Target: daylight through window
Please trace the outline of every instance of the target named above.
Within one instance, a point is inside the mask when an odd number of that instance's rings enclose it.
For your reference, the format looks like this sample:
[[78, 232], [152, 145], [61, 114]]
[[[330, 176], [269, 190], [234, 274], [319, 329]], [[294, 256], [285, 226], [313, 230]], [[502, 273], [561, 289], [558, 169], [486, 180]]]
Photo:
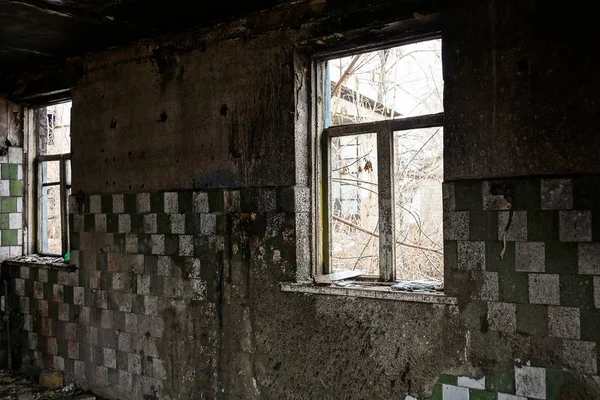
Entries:
[[442, 193], [443, 167], [443, 85], [441, 51], [441, 40], [436, 39], [329, 60], [325, 64], [325, 133], [327, 141], [327, 161], [324, 173], [328, 183], [325, 210], [329, 240], [325, 244], [325, 273], [349, 270], [388, 281], [399, 279], [420, 280], [425, 279], [443, 281]]
[[68, 250], [68, 224], [67, 203], [70, 193], [71, 184], [70, 180], [71, 174], [70, 154], [71, 142], [70, 134], [71, 102], [59, 104], [33, 109], [33, 127], [32, 144], [35, 143], [36, 155], [33, 167], [37, 183], [34, 197], [37, 204], [37, 222], [36, 237], [37, 253], [42, 254], [64, 256]]

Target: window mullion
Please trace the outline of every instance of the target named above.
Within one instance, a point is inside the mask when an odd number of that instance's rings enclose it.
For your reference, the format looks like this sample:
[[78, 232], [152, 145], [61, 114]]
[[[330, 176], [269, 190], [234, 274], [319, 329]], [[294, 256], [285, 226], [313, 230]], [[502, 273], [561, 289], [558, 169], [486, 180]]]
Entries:
[[62, 253], [63, 257], [69, 250], [68, 239], [68, 223], [67, 204], [66, 173], [66, 164], [65, 157], [61, 157], [60, 164], [60, 211], [61, 219]]
[[394, 266], [395, 258], [395, 235], [393, 206], [394, 202], [393, 173], [393, 132], [389, 126], [386, 125], [377, 130], [377, 149], [378, 181], [379, 224], [379, 255], [380, 277], [383, 281], [391, 281], [395, 280], [395, 270]]

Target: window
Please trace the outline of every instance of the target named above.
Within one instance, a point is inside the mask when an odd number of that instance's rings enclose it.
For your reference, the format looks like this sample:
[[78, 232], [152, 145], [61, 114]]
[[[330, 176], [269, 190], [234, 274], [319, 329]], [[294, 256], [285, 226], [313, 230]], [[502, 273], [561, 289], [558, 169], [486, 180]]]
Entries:
[[69, 249], [67, 203], [71, 188], [71, 172], [70, 155], [71, 141], [70, 136], [71, 102], [67, 102], [38, 108], [31, 110], [31, 128], [29, 136], [29, 178], [33, 184], [28, 185], [31, 191], [28, 197], [29, 201], [30, 231], [30, 251], [38, 254], [62, 256], [66, 255]]
[[443, 281], [442, 193], [443, 167], [443, 85], [440, 39], [432, 39], [319, 62], [325, 92], [322, 116], [321, 165], [322, 199], [320, 204], [321, 224], [324, 240], [321, 254], [324, 274], [347, 271], [354, 275], [391, 282], [397, 279]]

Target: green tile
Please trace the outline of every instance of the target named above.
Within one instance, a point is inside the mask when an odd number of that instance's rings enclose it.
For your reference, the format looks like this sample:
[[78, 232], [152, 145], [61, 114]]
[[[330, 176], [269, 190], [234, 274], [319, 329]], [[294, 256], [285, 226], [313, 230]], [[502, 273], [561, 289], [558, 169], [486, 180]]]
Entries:
[[107, 232], [110, 233], [118, 233], [118, 214], [107, 214]]
[[137, 212], [136, 194], [125, 194], [124, 197], [124, 209], [125, 213], [133, 214]]
[[458, 270], [457, 245], [457, 241], [447, 241], [447, 239], [444, 243], [444, 270]]
[[161, 234], [165, 234], [170, 233], [171, 228], [170, 215], [171, 214], [159, 213], [157, 215], [157, 233]]
[[0, 201], [1, 203], [1, 209], [3, 213], [12, 213], [17, 212], [17, 198], [15, 197], [2, 197]]
[[431, 395], [425, 399], [423, 400], [443, 400], [443, 393], [442, 384], [439, 383], [435, 385]]
[[594, 308], [594, 296], [593, 279], [591, 276], [581, 275], [564, 275], [560, 277], [560, 305], [564, 306], [586, 308]]
[[74, 291], [73, 286], [65, 285], [63, 288], [63, 302], [67, 304], [73, 304], [74, 302]]
[[259, 190], [255, 188], [245, 188], [240, 190], [240, 200], [241, 212], [257, 212], [259, 207]]
[[163, 213], [165, 212], [164, 207], [164, 193], [162, 192], [155, 192], [157, 193], [152, 193], [150, 194], [150, 198], [151, 212], [154, 213]]
[[494, 211], [473, 211], [469, 213], [470, 237], [471, 240], [485, 241], [486, 240], [492, 241], [497, 239], [498, 219], [498, 213]]
[[514, 370], [510, 369], [508, 372], [502, 373], [490, 374], [485, 376], [485, 382], [486, 390], [496, 392], [511, 394], [515, 394], [515, 383]]
[[80, 245], [80, 234], [72, 231], [72, 229], [69, 234], [69, 239], [70, 249], [77, 250], [79, 249]]
[[151, 235], [144, 234], [140, 234], [139, 236], [138, 234], [138, 252], [142, 254], [151, 254], [152, 252], [152, 244]]
[[443, 374], [439, 376], [437, 383], [442, 384], [444, 384], [456, 386], [458, 381], [458, 377], [453, 375]]
[[566, 274], [578, 274], [578, 254], [577, 243], [566, 243], [555, 241], [550, 241], [545, 243], [545, 264], [547, 273]]
[[512, 209], [516, 211], [523, 210], [539, 210], [541, 207], [540, 179], [525, 179], [521, 180], [515, 181], [515, 193], [513, 197]]
[[581, 309], [580, 312], [581, 338], [581, 340], [587, 341], [591, 341], [600, 342], [600, 309]]
[[483, 209], [483, 202], [482, 185], [481, 181], [464, 181], [455, 183], [455, 203], [456, 211], [478, 211]]
[[84, 231], [87, 232], [93, 232], [95, 229], [95, 215], [93, 214], [84, 214]]
[[1, 214], [0, 215], [0, 229], [8, 229], [9, 227], [9, 214], [7, 213], [3, 213]]
[[9, 163], [7, 164], [3, 164], [1, 168], [1, 179], [5, 180], [9, 180], [18, 179], [18, 164], [13, 164]]
[[132, 214], [131, 217], [131, 233], [142, 233], [143, 231], [143, 214]]
[[9, 184], [10, 195], [13, 196], [22, 196], [23, 194], [23, 181], [19, 180], [11, 180]]
[[537, 210], [532, 210], [527, 213], [527, 237], [528, 241], [540, 241], [559, 240], [559, 230], [558, 213], [557, 211]]
[[193, 212], [193, 193], [188, 191], [184, 192], [179, 192], [178, 195], [178, 209], [179, 213], [189, 213]]
[[190, 213], [186, 213], [188, 214], [185, 214], [185, 233], [188, 234], [196, 234], [197, 232], [196, 227], [195, 214]]
[[573, 189], [573, 197], [574, 209], [585, 210], [600, 210], [600, 176], [596, 175], [592, 176], [585, 176], [574, 178], [572, 179]]
[[224, 196], [222, 191], [220, 190], [214, 190], [208, 192], [209, 213], [210, 212], [220, 212], [224, 210]]
[[517, 332], [521, 334], [542, 337], [548, 336], [548, 313], [547, 306], [534, 304], [516, 304], [516, 312]]
[[115, 251], [119, 253], [124, 253], [125, 251], [125, 234], [120, 233], [116, 233], [114, 236], [114, 241]]
[[101, 198], [101, 212], [107, 214], [109, 214], [113, 212], [113, 200], [112, 195], [102, 195]]
[[1, 240], [2, 246], [17, 246], [18, 244], [18, 230], [12, 229], [5, 229], [1, 231]]
[[499, 272], [499, 299], [504, 302], [519, 303], [529, 303], [529, 295], [528, 274], [526, 273], [512, 272]]
[[552, 368], [548, 368], [546, 371], [546, 399], [551, 400], [558, 400], [562, 398], [561, 395], [560, 390], [563, 385], [575, 379], [570, 372]]
[[515, 271], [515, 242], [506, 242], [506, 249], [501, 260], [501, 254], [504, 247], [503, 243], [499, 241], [489, 241], [485, 243], [486, 257], [486, 270], [492, 272], [504, 272], [511, 273]]
[[469, 400], [497, 400], [497, 393], [493, 392], [486, 391], [473, 389], [469, 389]]
[[145, 256], [144, 257], [144, 273], [147, 275], [156, 275], [157, 273], [158, 260], [158, 256], [152, 255], [147, 255]]
[[176, 255], [178, 252], [178, 236], [176, 235], [165, 235], [165, 254], [168, 255]]

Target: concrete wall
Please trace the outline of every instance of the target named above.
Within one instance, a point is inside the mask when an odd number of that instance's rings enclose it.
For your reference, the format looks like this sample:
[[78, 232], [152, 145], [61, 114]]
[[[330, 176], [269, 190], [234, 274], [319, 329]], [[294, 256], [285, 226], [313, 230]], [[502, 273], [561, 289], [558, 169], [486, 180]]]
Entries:
[[[257, 34], [249, 27], [219, 37], [222, 27], [208, 33], [206, 42], [186, 36], [194, 44], [182, 49], [177, 38], [89, 56], [85, 74], [73, 91], [73, 198], [71, 202], [72, 256], [79, 269], [74, 273], [12, 267], [13, 306], [26, 316], [22, 344], [25, 364], [65, 369], [68, 378], [105, 396], [120, 398], [404, 398], [408, 393], [419, 398], [450, 398], [448, 393], [475, 390], [472, 399], [504, 393], [540, 398], [593, 398], [598, 396], [598, 251], [598, 177], [568, 174], [598, 172], [594, 152], [598, 140], [590, 121], [595, 96], [594, 83], [577, 83], [580, 75], [598, 64], [590, 53], [574, 78], [569, 34], [557, 33], [558, 19], [551, 6], [487, 0], [448, 3], [443, 20], [446, 116], [445, 141], [445, 274], [447, 294], [458, 298], [458, 306], [281, 292], [278, 283], [294, 281], [297, 272], [306, 269], [308, 200], [301, 176], [308, 176], [307, 157], [297, 126], [302, 123], [307, 102], [299, 83], [306, 83], [301, 62], [293, 58], [292, 46], [310, 37], [332, 33], [341, 14], [324, 14], [324, 21]], [[513, 215], [504, 258], [499, 259], [507, 219], [506, 200], [512, 202]], [[483, 395], [455, 376], [486, 377]], [[536, 374], [548, 378], [542, 387], [527, 385]], [[582, 90], [587, 93], [588, 107], [578, 107]], [[570, 378], [552, 379], [564, 367]], [[494, 385], [497, 376], [508, 378], [508, 385]], [[592, 43], [582, 39], [576, 50]], [[390, 10], [387, 19], [399, 16]]]

